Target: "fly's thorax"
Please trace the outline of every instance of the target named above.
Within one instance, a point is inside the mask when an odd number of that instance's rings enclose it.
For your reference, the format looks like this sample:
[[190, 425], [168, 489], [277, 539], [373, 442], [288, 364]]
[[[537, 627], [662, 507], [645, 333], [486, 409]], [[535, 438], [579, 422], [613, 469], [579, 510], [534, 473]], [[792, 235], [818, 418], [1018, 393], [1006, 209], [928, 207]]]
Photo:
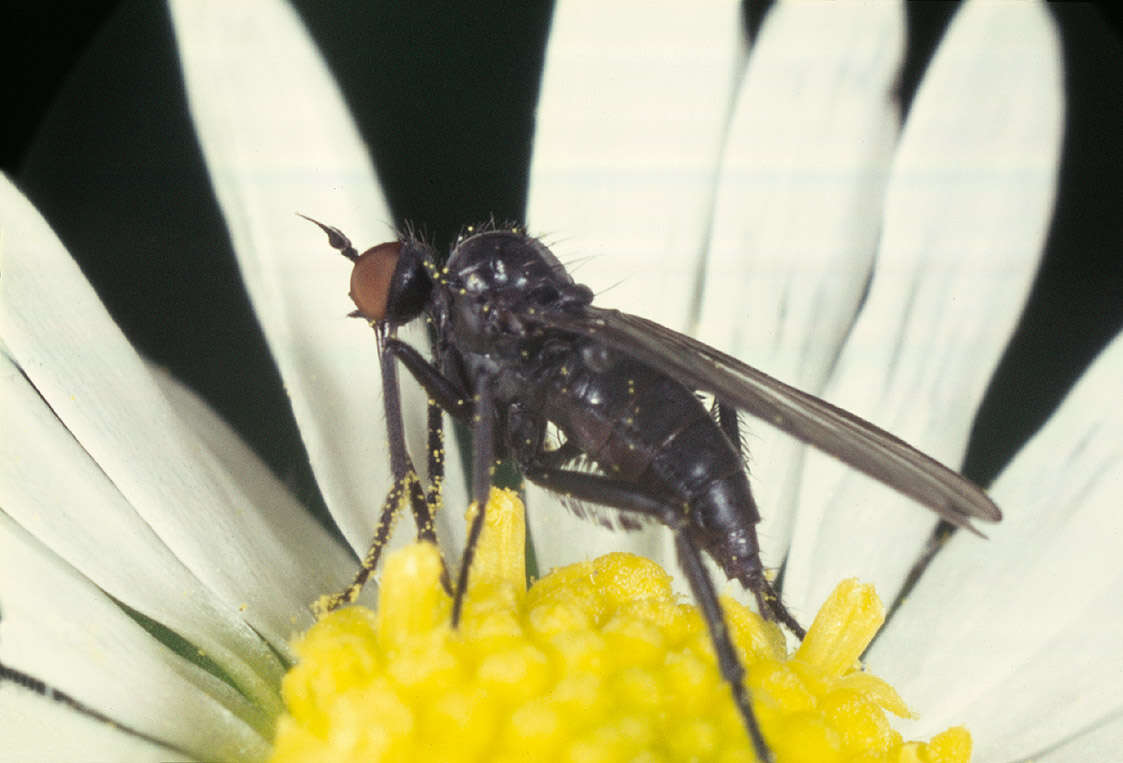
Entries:
[[560, 262], [546, 246], [536, 239], [517, 230], [489, 230], [460, 239], [451, 251], [447, 265], [450, 273], [462, 279], [475, 272], [486, 284], [487, 289], [512, 287], [524, 290], [542, 281], [552, 281], [560, 287], [574, 284], [572, 279]]
[[449, 309], [449, 327], [462, 352], [495, 353], [514, 358], [526, 350], [525, 343], [535, 343], [542, 334], [540, 318], [552, 311], [590, 304], [592, 296], [587, 287], [575, 283], [551, 252], [537, 240], [517, 231], [493, 229], [461, 240], [453, 250], [448, 263], [446, 292]]

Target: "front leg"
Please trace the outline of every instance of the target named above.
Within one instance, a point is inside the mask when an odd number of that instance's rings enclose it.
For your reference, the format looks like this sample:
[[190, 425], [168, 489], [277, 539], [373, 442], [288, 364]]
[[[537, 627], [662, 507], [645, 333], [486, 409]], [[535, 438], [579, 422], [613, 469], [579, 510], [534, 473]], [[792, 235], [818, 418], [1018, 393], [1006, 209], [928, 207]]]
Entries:
[[[353, 602], [379, 563], [381, 554], [390, 537], [398, 509], [404, 497], [408, 496], [417, 527], [419, 540], [437, 543], [434, 524], [437, 497], [436, 490], [443, 477], [443, 458], [433, 449], [439, 449], [442, 441], [442, 431], [439, 407], [461, 418], [470, 415], [473, 408], [468, 396], [409, 345], [388, 334], [380, 327], [375, 327], [379, 338], [384, 404], [393, 483], [382, 505], [373, 538], [350, 585], [343, 591], [327, 598], [321, 606], [329, 611]], [[396, 358], [402, 362], [431, 398], [428, 415], [430, 459], [430, 478], [437, 486], [428, 496], [423, 489], [406, 447], [396, 363]], [[442, 569], [441, 581], [449, 588], [447, 570]]]
[[473, 502], [476, 506], [476, 512], [470, 527], [453, 596], [451, 619], [452, 626], [457, 627], [461, 615], [474, 553], [482, 530], [494, 470], [497, 414], [493, 394], [493, 378], [482, 373], [476, 382], [477, 392], [474, 398], [425, 359], [411, 346], [393, 337], [385, 341], [385, 352], [400, 360], [437, 405], [462, 420], [471, 422], [473, 429], [473, 471], [472, 478]]
[[445, 375], [434, 364], [429, 362], [412, 346], [394, 337], [389, 337], [384, 340], [384, 352], [398, 359], [437, 405], [451, 415], [466, 423], [470, 423], [476, 407], [468, 392], [460, 385]]

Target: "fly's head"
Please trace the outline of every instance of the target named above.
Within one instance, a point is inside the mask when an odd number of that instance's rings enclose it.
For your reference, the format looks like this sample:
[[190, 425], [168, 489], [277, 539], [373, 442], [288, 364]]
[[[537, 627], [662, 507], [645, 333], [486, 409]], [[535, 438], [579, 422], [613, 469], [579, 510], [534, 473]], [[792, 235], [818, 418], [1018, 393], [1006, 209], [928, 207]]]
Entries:
[[434, 249], [415, 238], [400, 241], [388, 242], [372, 247], [355, 259], [350, 284], [350, 295], [356, 306], [358, 313], [369, 321], [396, 327], [412, 321], [422, 313], [431, 300], [437, 275]]
[[302, 214], [296, 214], [317, 226], [328, 236], [329, 245], [353, 263], [349, 294], [356, 306], [353, 316], [362, 317], [372, 324], [392, 329], [410, 322], [432, 306], [435, 285], [441, 278], [433, 248], [418, 239], [408, 236], [396, 241], [379, 244], [359, 254], [347, 236], [338, 229]]

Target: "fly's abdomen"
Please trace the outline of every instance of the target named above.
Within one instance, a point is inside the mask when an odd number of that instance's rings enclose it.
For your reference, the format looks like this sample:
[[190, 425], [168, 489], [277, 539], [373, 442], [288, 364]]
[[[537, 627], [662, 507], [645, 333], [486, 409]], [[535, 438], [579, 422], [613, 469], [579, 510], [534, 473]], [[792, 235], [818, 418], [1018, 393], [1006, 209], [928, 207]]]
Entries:
[[667, 502], [680, 507], [688, 519], [688, 532], [710, 553], [728, 576], [748, 585], [761, 574], [755, 527], [760, 518], [750, 490], [747, 474], [737, 446], [730, 441], [692, 390], [642, 365], [629, 363], [606, 372], [577, 374], [569, 388], [584, 415], [576, 428], [584, 434], [596, 429], [597, 446], [591, 441], [579, 442], [605, 473], [666, 495]]
[[699, 402], [672, 381], [635, 362], [621, 359], [604, 369], [591, 368], [577, 351], [552, 367], [549, 384], [550, 391], [544, 401], [544, 415], [564, 432], [567, 439], [609, 476], [629, 482], [636, 482], [649, 470], [663, 443], [672, 441], [675, 435], [697, 418]]
[[759, 517], [739, 452], [692, 390], [644, 365], [621, 358], [601, 369], [591, 367], [578, 351], [557, 354], [543, 381], [549, 391], [543, 399], [543, 416], [561, 429], [567, 438], [606, 475], [664, 496], [667, 504], [679, 509], [687, 522], [685, 529], [715, 560], [729, 577], [751, 586], [761, 575], [755, 529]]
[[712, 419], [707, 416], [683, 430], [658, 453], [651, 466], [651, 473], [661, 473], [668, 484], [677, 486], [688, 520], [686, 531], [694, 537], [697, 544], [708, 551], [726, 575], [754, 590], [762, 575], [755, 525], [761, 519], [751, 494], [746, 471], [737, 450]]
[[546, 417], [559, 426], [570, 440], [608, 475], [668, 493], [668, 502], [692, 504], [705, 499], [713, 484], [729, 479], [745, 481], [741, 457], [691, 390], [642, 364], [623, 359], [604, 370], [592, 370], [575, 352], [553, 375], [552, 394], [546, 397]]

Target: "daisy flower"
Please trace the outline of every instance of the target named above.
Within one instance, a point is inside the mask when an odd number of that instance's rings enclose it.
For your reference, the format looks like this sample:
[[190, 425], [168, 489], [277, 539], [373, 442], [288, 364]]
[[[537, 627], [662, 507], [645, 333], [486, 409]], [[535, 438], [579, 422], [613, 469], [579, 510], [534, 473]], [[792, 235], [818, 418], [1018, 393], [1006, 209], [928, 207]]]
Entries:
[[[596, 258], [577, 274], [609, 303], [685, 331], [879, 424], [947, 463], [961, 463], [974, 415], [1030, 288], [1052, 210], [1063, 120], [1060, 54], [1053, 24], [1040, 5], [970, 2], [959, 10], [927, 71], [903, 127], [895, 94], [904, 47], [902, 8], [889, 4], [855, 6], [779, 5], [770, 10], [749, 54], [736, 3], [604, 10], [595, 3], [564, 2], [555, 9], [539, 104], [526, 222], [564, 259]], [[236, 759], [265, 757], [281, 709], [278, 682], [294, 656], [288, 638], [310, 624], [309, 602], [349, 580], [354, 558], [300, 506], [216, 415], [171, 378], [138, 359], [48, 225], [7, 179], [0, 188], [0, 303], [4, 431], [0, 506], [0, 657], [5, 679], [34, 675], [61, 696], [0, 682], [0, 727], [10, 756]], [[1111, 404], [1123, 372], [1123, 345], [1117, 339], [1099, 356], [1056, 413], [991, 486], [1007, 518], [983, 540], [958, 534], [948, 542], [876, 641], [866, 660], [919, 714], [905, 735], [922, 738], [959, 723], [971, 728], [977, 760], [1101, 760], [1123, 739], [1119, 597], [1120, 407]], [[376, 359], [368, 326], [345, 318], [347, 273], [295, 210], [338, 225], [357, 243], [392, 239], [391, 213], [335, 84], [295, 14], [277, 2], [207, 3], [184, 0], [170, 4], [192, 117], [247, 288], [286, 387], [321, 492], [346, 543], [361, 555], [370, 538], [373, 511], [389, 485]], [[859, 576], [892, 601], [934, 527], [930, 514], [753, 422], [749, 434], [753, 485], [766, 518], [760, 528], [766, 564], [784, 564], [784, 599], [806, 622], [842, 577]], [[572, 517], [531, 488], [528, 522], [541, 570], [627, 548], [676, 569], [664, 531], [612, 535]], [[424, 396], [403, 384], [410, 451], [424, 447]], [[443, 511], [438, 533], [452, 563], [465, 535], [457, 511]], [[467, 505], [453, 453], [445, 506]], [[407, 519], [396, 533], [399, 546], [413, 535]]]

